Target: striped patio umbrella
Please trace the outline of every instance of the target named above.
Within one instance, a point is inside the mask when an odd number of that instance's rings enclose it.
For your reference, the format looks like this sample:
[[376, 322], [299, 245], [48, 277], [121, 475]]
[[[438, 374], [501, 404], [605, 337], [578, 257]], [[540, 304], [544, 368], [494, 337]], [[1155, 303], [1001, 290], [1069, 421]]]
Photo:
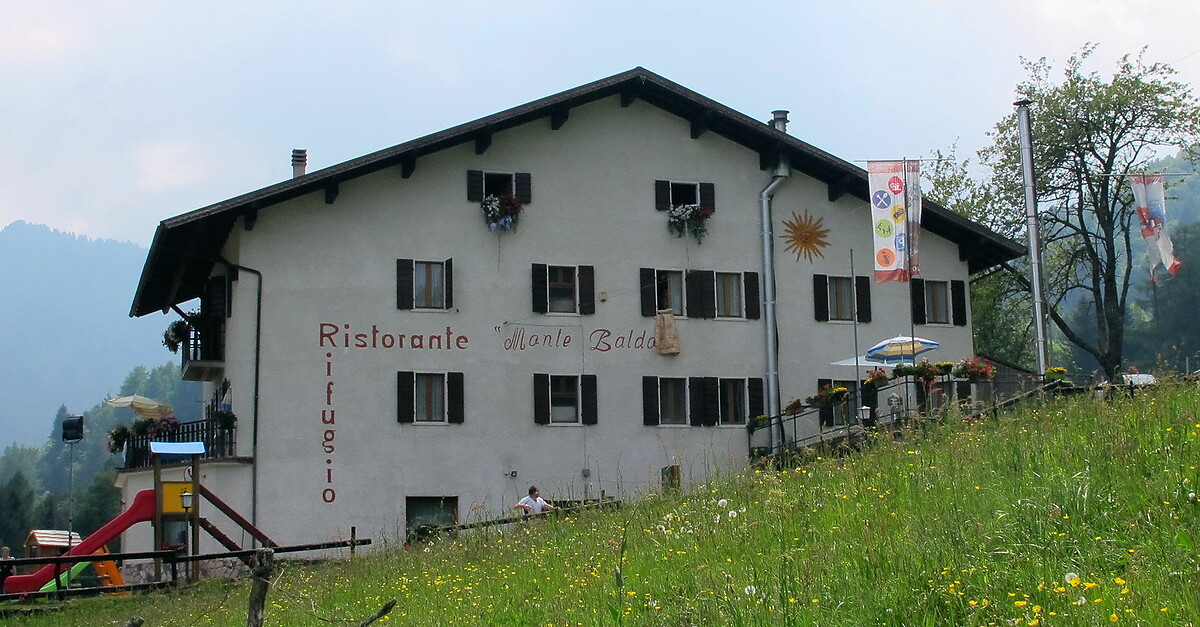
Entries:
[[172, 409], [171, 405], [138, 395], [127, 396], [107, 399], [106, 404], [113, 407], [130, 407], [141, 416], [148, 418], [161, 418], [171, 413]]
[[912, 362], [915, 356], [934, 350], [941, 346], [938, 342], [914, 336], [897, 336], [882, 341], [867, 349], [866, 356], [870, 361], [878, 363], [887, 363]]

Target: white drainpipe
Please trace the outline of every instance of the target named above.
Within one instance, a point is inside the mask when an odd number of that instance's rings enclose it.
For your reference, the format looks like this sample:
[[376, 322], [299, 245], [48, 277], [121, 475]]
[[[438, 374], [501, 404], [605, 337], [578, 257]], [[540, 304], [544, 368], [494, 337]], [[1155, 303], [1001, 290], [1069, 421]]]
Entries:
[[[764, 301], [765, 341], [767, 368], [767, 416], [772, 417], [780, 416], [781, 411], [779, 389], [778, 342], [778, 327], [776, 317], [774, 246], [773, 224], [771, 204], [772, 198], [776, 190], [790, 175], [790, 167], [785, 156], [781, 154], [770, 181], [760, 194], [760, 205], [762, 229], [762, 247], [764, 288], [763, 297]], [[773, 111], [772, 125], [779, 131], [786, 132], [787, 111]], [[781, 427], [772, 423], [772, 452], [778, 452], [783, 445]]]

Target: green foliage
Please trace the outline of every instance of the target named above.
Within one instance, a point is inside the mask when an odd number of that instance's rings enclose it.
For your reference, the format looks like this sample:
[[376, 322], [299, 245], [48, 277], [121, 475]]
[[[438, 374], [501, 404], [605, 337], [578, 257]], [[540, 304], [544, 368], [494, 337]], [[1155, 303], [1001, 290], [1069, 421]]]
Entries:
[[[1082, 625], [1117, 624], [1186, 625], [1200, 621], [1195, 581], [1200, 569], [1200, 504], [1194, 495], [1200, 478], [1200, 388], [1168, 386], [1133, 398], [1121, 395], [1102, 402], [1089, 395], [1025, 407], [985, 421], [954, 415], [897, 439], [878, 437], [865, 451], [831, 459], [813, 455], [780, 471], [758, 470], [696, 486], [678, 495], [651, 495], [617, 508], [588, 510], [430, 539], [404, 549], [378, 536], [374, 553], [333, 563], [287, 562], [272, 580], [267, 609], [269, 623], [299, 627], [357, 623], [392, 598], [398, 601], [388, 620], [396, 624], [647, 625], [1030, 625]], [[241, 624], [249, 582], [210, 582], [192, 590], [136, 597], [73, 600], [60, 612], [10, 618], [15, 626], [120, 624], [134, 614], [153, 624]]]
[[14, 556], [18, 555], [33, 521], [33, 512], [35, 504], [35, 493], [23, 472], [17, 471], [7, 480], [0, 484], [0, 514], [0, 545], [12, 547]]

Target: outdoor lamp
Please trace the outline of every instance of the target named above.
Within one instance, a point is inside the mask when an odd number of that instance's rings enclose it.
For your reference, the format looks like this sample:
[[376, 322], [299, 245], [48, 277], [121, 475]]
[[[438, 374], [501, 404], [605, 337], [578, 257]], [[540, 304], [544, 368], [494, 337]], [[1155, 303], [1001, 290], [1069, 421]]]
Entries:
[[868, 406], [861, 406], [857, 411], [859, 420], [859, 424], [863, 424], [870, 419], [871, 415], [871, 408]]
[[183, 491], [180, 495], [180, 499], [182, 507], [186, 513], [190, 511], [194, 504], [194, 495], [187, 491]]

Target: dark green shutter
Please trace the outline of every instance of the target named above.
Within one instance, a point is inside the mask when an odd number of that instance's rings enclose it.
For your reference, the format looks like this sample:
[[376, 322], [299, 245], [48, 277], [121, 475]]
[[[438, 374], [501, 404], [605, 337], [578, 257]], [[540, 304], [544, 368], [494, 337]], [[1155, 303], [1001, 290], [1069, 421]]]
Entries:
[[529, 204], [532, 202], [531, 181], [531, 175], [528, 173], [515, 173], [515, 195], [525, 204]]
[[743, 274], [744, 288], [744, 298], [746, 318], [754, 320], [759, 319], [761, 315], [760, 305], [759, 274], [756, 272], [747, 272]]
[[748, 401], [749, 420], [761, 415], [765, 415], [764, 392], [764, 382], [762, 378], [750, 378], [748, 381], [749, 403]]
[[699, 204], [702, 209], [709, 209], [715, 211], [715, 185], [712, 183], [699, 183]]
[[963, 326], [967, 325], [967, 316], [966, 285], [964, 281], [955, 280], [950, 282], [952, 311], [952, 321], [954, 325]]
[[814, 319], [820, 322], [829, 321], [828, 279], [827, 275], [821, 274], [813, 274], [813, 291]]
[[447, 259], [444, 263], [444, 292], [445, 300], [444, 305], [446, 309], [453, 309], [453, 266], [452, 259]]
[[447, 380], [447, 400], [448, 422], [454, 424], [461, 424], [464, 422], [465, 410], [464, 387], [464, 374], [460, 372], [451, 372], [446, 374]]
[[399, 423], [410, 423], [414, 422], [415, 414], [414, 402], [415, 388], [415, 373], [411, 371], [402, 371], [398, 372], [397, 383], [397, 419]]
[[577, 270], [579, 309], [580, 313], [584, 315], [590, 315], [596, 313], [595, 301], [594, 270], [594, 266], [579, 266]]
[[871, 305], [871, 279], [865, 276], [854, 276], [855, 288], [855, 301], [857, 317], [857, 321], [861, 323], [870, 323], [872, 318]]
[[550, 376], [547, 374], [533, 374], [534, 386], [534, 419], [537, 424], [550, 424]]
[[587, 374], [580, 377], [582, 420], [583, 425], [595, 425], [598, 421], [598, 384], [596, 375]]
[[469, 170], [467, 173], [467, 197], [469, 202], [480, 202], [483, 200], [484, 180], [484, 173], [479, 170]]
[[641, 268], [639, 271], [639, 285], [641, 305], [641, 315], [645, 317], [655, 317], [657, 308], [657, 274], [655, 269], [651, 268]]
[[686, 276], [686, 309], [688, 317], [703, 318], [714, 318], [716, 310], [715, 303], [715, 276], [713, 271], [688, 270]]
[[670, 209], [671, 201], [670, 182], [665, 180], [654, 180], [655, 192], [655, 208], [659, 211], [665, 211]]
[[705, 423], [705, 404], [704, 379], [700, 377], [688, 377], [689, 418], [691, 426], [703, 426]]
[[719, 379], [715, 377], [704, 377], [702, 381], [704, 407], [703, 422], [703, 426], [714, 426], [719, 423], [720, 403], [720, 390]]
[[925, 301], [924, 279], [912, 278], [910, 290], [912, 321], [915, 324], [926, 324], [927, 320]]
[[650, 376], [642, 376], [642, 383], [643, 407], [643, 424], [649, 426], [660, 425], [659, 404], [659, 398], [658, 377]]
[[398, 309], [413, 309], [413, 292], [414, 288], [413, 271], [413, 265], [414, 263], [412, 259], [397, 259], [396, 265], [397, 269], [397, 289], [396, 296]]
[[532, 266], [531, 275], [532, 297], [532, 311], [536, 313], [547, 313], [548, 309], [548, 284], [547, 265], [534, 263]]

